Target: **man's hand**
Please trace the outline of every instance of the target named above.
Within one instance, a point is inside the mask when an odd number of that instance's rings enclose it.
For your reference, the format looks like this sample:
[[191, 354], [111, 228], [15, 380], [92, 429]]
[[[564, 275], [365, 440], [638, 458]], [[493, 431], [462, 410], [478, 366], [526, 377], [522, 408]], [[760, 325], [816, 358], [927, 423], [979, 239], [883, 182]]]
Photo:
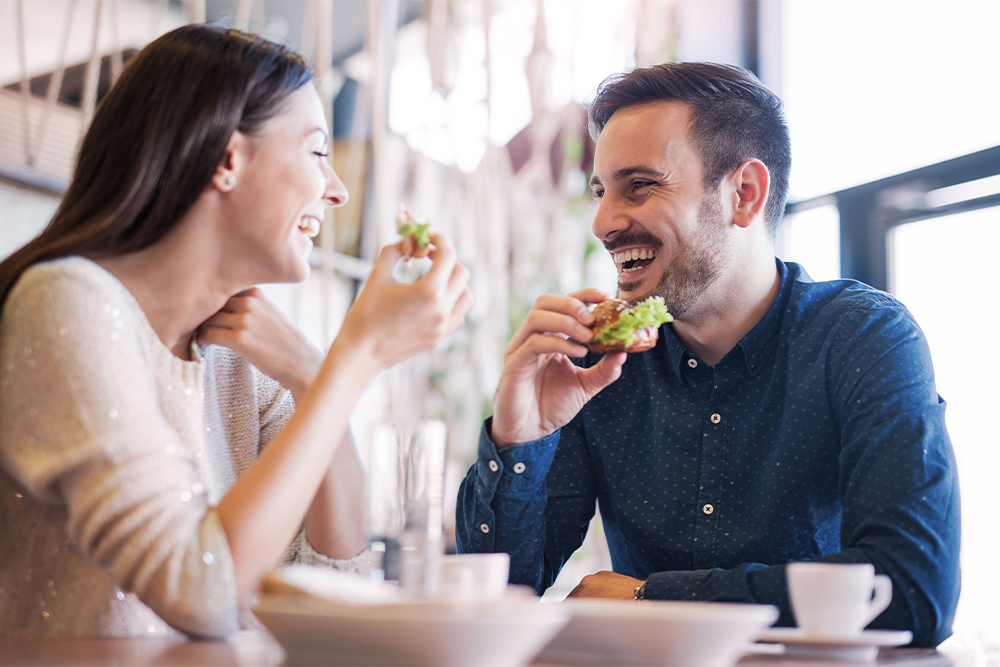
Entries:
[[217, 344], [230, 348], [290, 391], [298, 402], [313, 382], [325, 358], [258, 288], [252, 288], [232, 296], [221, 310], [203, 323], [198, 330], [199, 344]]
[[644, 581], [609, 571], [601, 571], [594, 574], [585, 576], [577, 587], [570, 592], [568, 597], [605, 598], [634, 600], [635, 596], [634, 591]]
[[526, 319], [514, 335], [506, 351], [504, 367], [495, 397], [491, 436], [498, 447], [536, 440], [551, 434], [569, 422], [594, 395], [619, 377], [627, 354], [621, 353], [607, 355], [596, 365], [587, 369], [576, 367], [569, 357], [583, 357], [588, 349], [567, 339], [587, 341], [593, 336], [590, 327], [594, 319], [587, 306], [611, 298], [597, 289], [587, 289], [566, 296], [544, 295], [539, 297]]

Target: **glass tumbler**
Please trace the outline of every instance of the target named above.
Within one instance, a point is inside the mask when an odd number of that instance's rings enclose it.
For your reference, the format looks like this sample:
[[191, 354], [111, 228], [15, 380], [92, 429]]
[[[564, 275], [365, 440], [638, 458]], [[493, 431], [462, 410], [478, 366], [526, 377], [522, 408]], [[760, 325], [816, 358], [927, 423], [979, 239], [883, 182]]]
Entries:
[[446, 427], [442, 421], [424, 420], [405, 425], [378, 424], [373, 427], [369, 452], [368, 503], [370, 549], [382, 560], [373, 564], [373, 574], [398, 583], [406, 592], [435, 592], [439, 588], [441, 560], [443, 552], [443, 492], [446, 455]]

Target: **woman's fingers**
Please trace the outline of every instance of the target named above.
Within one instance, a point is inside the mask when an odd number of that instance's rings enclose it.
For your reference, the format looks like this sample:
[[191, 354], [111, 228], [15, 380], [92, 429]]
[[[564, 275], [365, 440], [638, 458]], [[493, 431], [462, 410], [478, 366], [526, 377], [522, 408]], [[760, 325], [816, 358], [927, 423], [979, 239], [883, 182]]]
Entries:
[[448, 282], [445, 288], [446, 299], [453, 301], [460, 297], [464, 290], [468, 288], [471, 273], [467, 267], [460, 262], [456, 262]]
[[471, 289], [465, 287], [459, 296], [452, 311], [452, 318], [460, 322], [453, 331], [461, 327], [465, 320], [465, 317], [475, 303], [475, 299]]
[[432, 234], [430, 238], [435, 247], [433, 264], [429, 272], [416, 283], [426, 282], [434, 289], [443, 289], [448, 283], [457, 262], [457, 256], [449, 239], [444, 234]]
[[243, 320], [243, 314], [232, 312], [222, 310], [218, 312], [210, 318], [202, 323], [198, 329], [205, 330], [212, 328], [232, 329], [238, 327]]
[[394, 244], [390, 244], [385, 246], [381, 249], [374, 262], [371, 277], [379, 278], [381, 276], [391, 276], [395, 265], [398, 260], [405, 256], [404, 247], [404, 240]]

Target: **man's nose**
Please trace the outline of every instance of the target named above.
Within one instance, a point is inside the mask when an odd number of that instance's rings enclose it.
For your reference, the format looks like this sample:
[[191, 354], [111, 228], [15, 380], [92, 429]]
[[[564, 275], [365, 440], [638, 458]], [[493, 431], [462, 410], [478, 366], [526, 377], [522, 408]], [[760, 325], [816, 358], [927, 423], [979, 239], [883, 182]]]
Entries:
[[611, 197], [605, 195], [600, 201], [592, 226], [592, 232], [599, 240], [608, 241], [612, 239], [619, 233], [629, 227], [629, 222], [620, 207], [616, 205]]

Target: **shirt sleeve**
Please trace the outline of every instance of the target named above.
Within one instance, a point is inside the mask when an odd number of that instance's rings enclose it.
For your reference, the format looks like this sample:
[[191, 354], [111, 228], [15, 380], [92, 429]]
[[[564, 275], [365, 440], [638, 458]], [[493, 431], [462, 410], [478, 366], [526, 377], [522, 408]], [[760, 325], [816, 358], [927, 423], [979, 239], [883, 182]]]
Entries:
[[7, 300], [0, 332], [0, 363], [3, 369], [4, 400], [0, 402], [0, 427], [4, 433], [0, 455], [5, 470], [39, 500], [65, 506], [67, 535], [88, 559], [106, 569], [119, 587], [131, 591], [166, 622], [189, 635], [222, 637], [237, 629], [239, 613], [233, 565], [226, 536], [199, 477], [196, 456], [166, 420], [160, 407], [148, 349], [149, 342], [128, 296], [84, 275], [44, 265], [26, 272]]
[[[490, 419], [481, 430], [478, 459], [461, 484], [456, 513], [456, 538], [459, 553], [480, 552], [507, 552], [510, 556], [510, 582], [531, 586], [539, 595], [553, 583], [564, 563], [582, 543], [596, 508], [596, 492], [593, 472], [582, 436], [572, 424], [538, 441], [513, 445], [498, 450], [490, 435]], [[553, 461], [558, 458], [560, 463], [554, 467]]]
[[[921, 331], [907, 310], [889, 296], [878, 297], [844, 317], [827, 361], [827, 391], [841, 434], [839, 485], [842, 500], [841, 551], [816, 559], [821, 561], [873, 563], [877, 572], [888, 575], [893, 581], [893, 602], [869, 627], [912, 630], [916, 646], [935, 646], [949, 635], [959, 592], [960, 515], [956, 465], [944, 418], [945, 404], [936, 391], [929, 349]], [[784, 565], [748, 563], [732, 569], [659, 572], [648, 577], [645, 596], [652, 598], [774, 603], [781, 611], [780, 624], [794, 625], [786, 588]]]

